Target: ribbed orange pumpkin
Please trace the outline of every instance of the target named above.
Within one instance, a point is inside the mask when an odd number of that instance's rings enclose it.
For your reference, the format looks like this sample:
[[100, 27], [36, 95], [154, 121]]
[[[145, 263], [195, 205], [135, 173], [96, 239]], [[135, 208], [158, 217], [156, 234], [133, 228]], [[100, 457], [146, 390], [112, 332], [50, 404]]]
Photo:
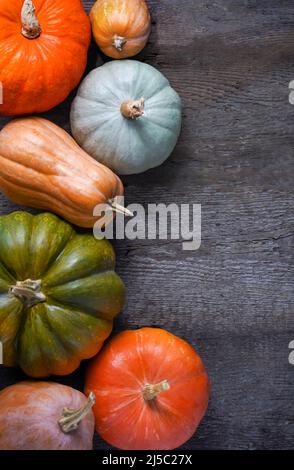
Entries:
[[0, 0], [0, 80], [2, 84], [3, 102], [0, 106], [0, 114], [11, 115], [30, 114], [49, 110], [64, 100], [73, 89], [78, 85], [86, 66], [88, 48], [90, 40], [90, 23], [80, 0]]
[[122, 332], [109, 342], [99, 355], [92, 360], [86, 378], [86, 395], [93, 391], [96, 397], [96, 404], [93, 409], [96, 421], [96, 429], [103, 439], [115, 447], [126, 450], [171, 450], [181, 445], [193, 435], [206, 411], [209, 397], [209, 384], [208, 377], [201, 359], [186, 342], [162, 329], [144, 328], [139, 330]]
[[147, 5], [144, 0], [97, 0], [92, 9], [90, 15], [94, 37], [99, 47], [106, 55], [115, 59], [121, 59], [131, 57], [139, 53], [146, 45], [151, 29], [151, 20]]
[[92, 227], [97, 220], [93, 215], [94, 208], [99, 204], [105, 204], [113, 209], [120, 208], [116, 202], [116, 198], [123, 195], [124, 191], [122, 183], [118, 177], [109, 169], [92, 158], [77, 145], [73, 138], [62, 129], [47, 120], [36, 117], [17, 119], [10, 122], [0, 131], [0, 189], [17, 204], [48, 210], [62, 216], [70, 222], [82, 227]]

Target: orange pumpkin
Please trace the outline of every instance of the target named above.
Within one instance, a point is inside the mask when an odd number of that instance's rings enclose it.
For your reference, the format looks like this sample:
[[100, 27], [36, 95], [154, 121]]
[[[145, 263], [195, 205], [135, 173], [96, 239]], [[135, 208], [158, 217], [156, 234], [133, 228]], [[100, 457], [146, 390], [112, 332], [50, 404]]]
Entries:
[[115, 59], [121, 59], [131, 57], [139, 53], [146, 45], [151, 29], [151, 20], [147, 5], [144, 0], [97, 0], [92, 9], [90, 15], [94, 37], [98, 45], [104, 54]]
[[9, 115], [16, 115], [47, 111], [63, 101], [78, 84], [86, 67], [87, 52], [90, 41], [90, 23], [80, 0], [27, 0], [0, 0], [0, 81], [2, 85], [3, 102], [0, 106], [0, 114]]
[[[98, 218], [93, 216], [94, 207], [99, 204], [105, 205], [114, 211], [124, 211], [130, 215], [130, 212], [120, 206], [117, 202], [117, 198], [123, 195], [124, 189], [121, 181], [112, 171], [92, 158], [77, 145], [73, 138], [62, 129], [47, 120], [36, 117], [17, 119], [10, 122], [0, 131], [0, 189], [17, 204], [49, 210], [65, 218], [70, 222], [82, 227], [92, 227]], [[112, 219], [111, 211], [108, 220]], [[105, 219], [101, 213], [102, 217], [101, 221]]]
[[96, 397], [96, 404], [93, 409], [95, 417], [97, 432], [110, 444], [123, 450], [171, 450], [185, 443], [194, 433], [206, 411], [209, 398], [209, 384], [208, 377], [201, 359], [186, 342], [162, 329], [144, 328], [136, 331], [126, 331], [117, 335], [91, 363], [87, 373], [85, 391], [88, 395], [92, 390]]

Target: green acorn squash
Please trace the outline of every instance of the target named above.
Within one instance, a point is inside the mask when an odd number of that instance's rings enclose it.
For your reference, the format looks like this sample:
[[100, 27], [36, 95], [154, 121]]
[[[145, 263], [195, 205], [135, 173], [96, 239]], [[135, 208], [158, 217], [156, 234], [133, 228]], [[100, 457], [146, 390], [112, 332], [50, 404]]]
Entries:
[[53, 374], [66, 375], [74, 371], [82, 360], [94, 356], [100, 349], [112, 330], [113, 318], [121, 311], [124, 301], [124, 286], [119, 276], [114, 272], [115, 256], [113, 248], [107, 240], [96, 240], [91, 234], [77, 234], [71, 226], [52, 214], [46, 213], [35, 216], [25, 212], [16, 212], [0, 217], [0, 338], [3, 348], [3, 361], [6, 366], [20, 366], [28, 376], [43, 377]]

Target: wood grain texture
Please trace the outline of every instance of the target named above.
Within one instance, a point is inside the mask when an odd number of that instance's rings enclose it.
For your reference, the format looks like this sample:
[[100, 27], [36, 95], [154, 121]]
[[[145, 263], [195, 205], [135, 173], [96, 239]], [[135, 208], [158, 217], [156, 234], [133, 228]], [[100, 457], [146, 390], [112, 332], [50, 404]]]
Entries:
[[[139, 176], [125, 177], [127, 202], [202, 203], [202, 246], [197, 252], [183, 252], [180, 241], [118, 241], [114, 242], [118, 256], [118, 270], [128, 287], [128, 304], [116, 324], [116, 330], [152, 325], [165, 328], [189, 341], [201, 353], [211, 378], [212, 394], [208, 412], [197, 433], [183, 448], [190, 449], [293, 449], [294, 429], [294, 367], [288, 364], [288, 344], [294, 337], [293, 255], [294, 239], [294, 159], [294, 107], [288, 103], [288, 84], [294, 77], [294, 4], [292, 0], [148, 0], [152, 16], [152, 34], [146, 49], [137, 57], [161, 70], [183, 98], [184, 118], [182, 135], [173, 156], [162, 166]], [[68, 119], [71, 98], [45, 115], [69, 131]], [[1, 388], [24, 377], [21, 372], [0, 368]], [[84, 365], [77, 373], [58, 381], [82, 388]], [[106, 60], [92, 44], [89, 54], [89, 69]], [[1, 213], [7, 213], [16, 207], [1, 195]], [[107, 445], [96, 436], [95, 449], [108, 449]], [[94, 1], [84, 1], [88, 12]], [[1, 127], [8, 120], [1, 118]]]

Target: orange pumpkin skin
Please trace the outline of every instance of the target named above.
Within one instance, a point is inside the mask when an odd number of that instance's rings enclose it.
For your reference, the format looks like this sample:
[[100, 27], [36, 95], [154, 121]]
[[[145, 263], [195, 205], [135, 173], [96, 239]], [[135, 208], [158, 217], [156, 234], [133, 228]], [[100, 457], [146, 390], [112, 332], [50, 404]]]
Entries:
[[93, 33], [96, 42], [104, 54], [115, 59], [121, 59], [131, 57], [139, 53], [146, 45], [151, 29], [151, 20], [147, 5], [144, 0], [97, 0], [92, 9], [90, 15]]
[[63, 217], [70, 222], [82, 227], [93, 227], [98, 218], [93, 216], [93, 210], [97, 204], [104, 204], [116, 197], [123, 195], [124, 189], [121, 181], [112, 171], [92, 158], [77, 145], [73, 138], [62, 129], [49, 121], [41, 118], [34, 117], [12, 120], [0, 131], [0, 189], [12, 200], [18, 204], [51, 211]]
[[70, 387], [52, 382], [34, 382], [28, 381], [9, 386], [0, 392], [0, 450], [91, 450], [94, 431], [94, 417], [90, 407], [87, 413], [78, 425], [77, 429], [65, 434], [57, 423], [63, 414], [64, 408], [79, 409], [85, 404], [86, 398], [82, 393]]
[[[139, 330], [123, 332], [114, 337], [91, 363], [87, 372], [85, 389], [86, 395], [92, 390], [96, 397], [96, 404], [93, 409], [96, 423], [96, 431], [110, 444], [123, 450], [170, 450], [178, 447], [184, 443], [193, 435], [206, 411], [209, 398], [209, 380], [201, 359], [186, 342], [164, 330], [151, 328], [144, 328]], [[161, 391], [154, 399], [146, 398], [146, 384], [162, 384], [166, 380], [171, 388]]]
[[41, 30], [40, 36], [32, 39], [25, 37], [22, 33], [22, 8], [25, 0], [0, 0], [0, 78], [3, 90], [3, 102], [0, 106], [0, 114], [7, 115], [16, 115], [47, 111], [63, 101], [78, 84], [86, 67], [87, 55], [91, 34], [90, 23], [80, 0], [32, 0]]

